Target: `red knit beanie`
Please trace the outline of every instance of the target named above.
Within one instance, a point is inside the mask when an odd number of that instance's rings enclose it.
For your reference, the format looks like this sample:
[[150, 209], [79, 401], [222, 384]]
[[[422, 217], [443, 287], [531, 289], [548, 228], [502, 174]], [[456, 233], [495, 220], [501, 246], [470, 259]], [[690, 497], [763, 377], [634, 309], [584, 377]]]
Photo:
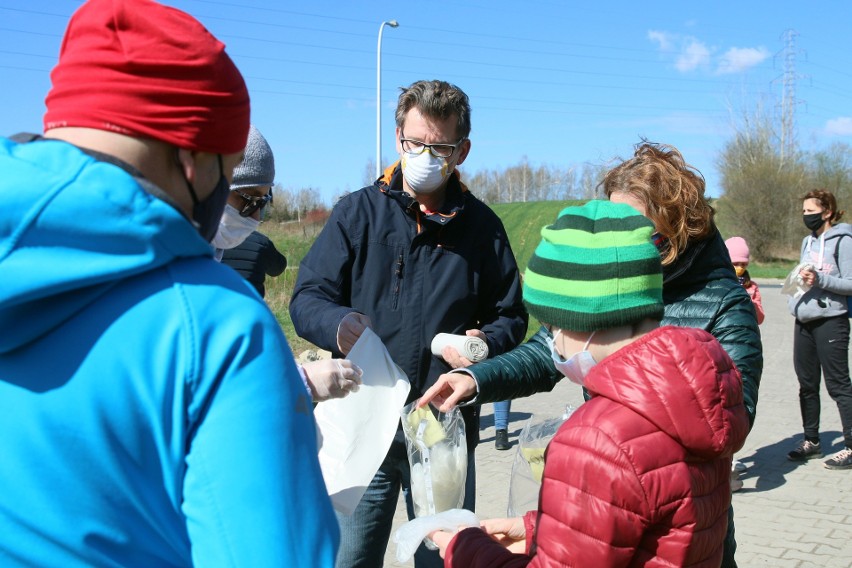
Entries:
[[62, 43], [59, 61], [51, 73], [52, 87], [46, 98], [45, 131], [61, 127], [84, 127], [113, 131], [132, 136], [153, 138], [184, 149], [222, 154], [241, 152], [246, 144], [250, 121], [249, 95], [243, 77], [225, 51], [225, 47], [192, 16], [149, 0], [88, 0], [71, 18]]
[[750, 254], [748, 245], [742, 237], [731, 237], [725, 241], [732, 263], [749, 263]]

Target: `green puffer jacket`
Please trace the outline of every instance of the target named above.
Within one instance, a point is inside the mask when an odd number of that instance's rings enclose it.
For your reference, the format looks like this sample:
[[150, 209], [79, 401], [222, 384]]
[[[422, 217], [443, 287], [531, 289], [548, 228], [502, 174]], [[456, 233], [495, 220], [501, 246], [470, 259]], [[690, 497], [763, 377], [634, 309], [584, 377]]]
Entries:
[[[743, 380], [744, 400], [751, 427], [754, 423], [759, 385], [763, 368], [762, 345], [754, 307], [745, 289], [738, 283], [721, 235], [716, 231], [710, 238], [691, 244], [674, 263], [664, 268], [663, 292], [665, 308], [662, 324], [703, 329], [712, 334], [720, 343], [739, 369]], [[469, 367], [479, 386], [479, 393], [474, 402], [478, 404], [528, 396], [538, 392], [551, 391], [562, 376], [553, 365], [547, 340], [550, 336], [543, 326], [525, 343], [502, 355]]]

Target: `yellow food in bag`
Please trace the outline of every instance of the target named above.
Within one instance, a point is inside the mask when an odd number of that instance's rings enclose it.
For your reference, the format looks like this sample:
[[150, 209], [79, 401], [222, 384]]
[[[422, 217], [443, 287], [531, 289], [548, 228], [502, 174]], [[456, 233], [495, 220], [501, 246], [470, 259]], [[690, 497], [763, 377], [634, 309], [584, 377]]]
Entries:
[[521, 447], [521, 453], [525, 460], [529, 463], [533, 478], [536, 482], [541, 483], [543, 475], [545, 448], [525, 448]]
[[408, 415], [407, 419], [410, 426], [413, 431], [417, 431], [421, 422], [425, 420], [427, 425], [423, 434], [423, 442], [427, 447], [431, 447], [438, 442], [446, 438], [446, 434], [437, 419], [428, 408], [424, 407], [414, 410]]

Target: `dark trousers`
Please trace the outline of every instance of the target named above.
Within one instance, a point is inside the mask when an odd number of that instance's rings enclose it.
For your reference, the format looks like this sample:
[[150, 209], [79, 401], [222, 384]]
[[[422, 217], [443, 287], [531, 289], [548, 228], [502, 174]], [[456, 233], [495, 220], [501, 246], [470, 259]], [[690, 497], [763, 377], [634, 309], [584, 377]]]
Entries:
[[799, 396], [804, 434], [806, 438], [819, 440], [820, 409], [820, 397], [819, 393], [821, 373], [824, 378], [827, 391], [838, 407], [846, 447], [852, 448], [852, 382], [850, 378], [848, 362], [848, 352], [850, 333], [850, 324], [847, 315], [832, 317], [803, 323], [796, 320], [794, 331], [794, 367], [799, 383]]

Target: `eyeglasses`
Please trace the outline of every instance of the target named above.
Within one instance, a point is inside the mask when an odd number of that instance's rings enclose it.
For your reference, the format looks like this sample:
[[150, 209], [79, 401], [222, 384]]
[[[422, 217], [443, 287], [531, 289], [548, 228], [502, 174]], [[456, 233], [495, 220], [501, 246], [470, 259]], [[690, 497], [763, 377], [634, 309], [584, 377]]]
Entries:
[[246, 202], [239, 212], [240, 216], [245, 217], [249, 217], [258, 210], [264, 208], [265, 206], [273, 201], [273, 194], [271, 188], [265, 196], [252, 196], [238, 190], [231, 190]]
[[456, 144], [427, 144], [421, 141], [403, 138], [405, 133], [401, 132], [400, 143], [404, 152], [414, 155], [422, 154], [427, 148], [433, 156], [441, 158], [450, 158], [457, 148], [466, 138], [462, 137]]

